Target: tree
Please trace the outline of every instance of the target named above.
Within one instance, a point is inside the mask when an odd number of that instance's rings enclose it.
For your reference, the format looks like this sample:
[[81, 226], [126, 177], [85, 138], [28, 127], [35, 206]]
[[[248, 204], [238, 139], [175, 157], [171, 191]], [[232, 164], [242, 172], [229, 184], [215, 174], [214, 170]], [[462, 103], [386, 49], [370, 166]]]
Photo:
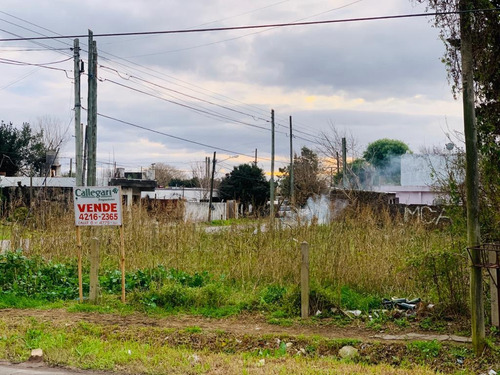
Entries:
[[186, 176], [184, 172], [174, 167], [164, 163], [155, 163], [154, 168], [155, 174], [155, 178], [159, 186], [170, 186], [171, 180], [185, 180]]
[[[327, 185], [324, 179], [321, 178], [320, 173], [321, 172], [320, 163], [317, 154], [307, 147], [302, 147], [300, 157], [296, 153], [294, 156], [294, 186], [295, 200], [296, 204], [301, 206], [305, 204], [308, 198], [312, 196], [322, 194], [327, 192]], [[279, 183], [282, 195], [289, 197], [290, 195], [290, 185], [289, 166], [279, 170], [284, 176]]]
[[386, 183], [398, 183], [400, 180], [401, 171], [400, 160], [400, 156], [410, 151], [409, 147], [402, 141], [384, 138], [371, 143], [367, 147], [367, 148], [363, 154], [364, 159], [374, 167], [381, 177], [383, 177]]
[[[473, 72], [479, 155], [480, 222], [482, 235], [486, 241], [498, 239], [498, 235], [500, 219], [500, 111], [500, 12], [495, 10], [475, 12], [470, 19], [470, 30], [473, 43]], [[445, 46], [444, 62], [447, 70], [449, 79], [452, 83], [452, 93], [456, 99], [462, 88], [460, 21], [460, 15], [449, 13], [459, 10], [459, 6], [463, 0], [415, 0], [420, 3], [427, 3], [428, 7], [440, 13], [448, 13], [436, 16], [435, 26], [440, 29], [440, 34]], [[485, 10], [500, 8], [500, 0], [467, 0], [467, 8]]]
[[4, 172], [8, 176], [14, 176], [21, 173], [32, 175], [39, 173], [42, 169], [45, 161], [45, 155], [46, 149], [43, 142], [43, 132], [33, 133], [29, 123], [23, 123], [22, 128], [20, 129], [15, 128], [12, 123], [6, 123], [1, 120], [0, 127], [0, 172]]
[[243, 206], [245, 212], [247, 212], [250, 204], [258, 210], [264, 208], [269, 198], [270, 192], [270, 184], [265, 178], [263, 170], [253, 164], [241, 164], [233, 169], [221, 182], [219, 188], [219, 192], [221, 199], [227, 200], [238, 199]]
[[42, 135], [42, 141], [45, 146], [46, 150], [57, 150], [61, 148], [70, 138], [69, 131], [69, 125], [64, 129], [61, 124], [61, 122], [57, 118], [47, 115], [36, 118], [38, 119], [36, 124], [38, 130]]

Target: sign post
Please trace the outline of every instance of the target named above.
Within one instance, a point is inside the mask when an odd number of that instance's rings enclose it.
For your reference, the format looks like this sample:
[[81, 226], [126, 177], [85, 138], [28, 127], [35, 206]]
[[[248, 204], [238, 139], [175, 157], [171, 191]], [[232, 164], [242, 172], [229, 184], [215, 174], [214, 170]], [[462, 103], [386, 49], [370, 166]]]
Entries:
[[76, 232], [78, 252], [79, 297], [81, 302], [83, 301], [82, 274], [82, 249], [80, 229], [81, 226], [120, 226], [120, 240], [121, 252], [120, 263], [122, 275], [122, 302], [125, 303], [125, 264], [124, 239], [122, 217], [121, 188], [113, 186], [95, 187], [87, 187], [75, 187], [73, 192]]

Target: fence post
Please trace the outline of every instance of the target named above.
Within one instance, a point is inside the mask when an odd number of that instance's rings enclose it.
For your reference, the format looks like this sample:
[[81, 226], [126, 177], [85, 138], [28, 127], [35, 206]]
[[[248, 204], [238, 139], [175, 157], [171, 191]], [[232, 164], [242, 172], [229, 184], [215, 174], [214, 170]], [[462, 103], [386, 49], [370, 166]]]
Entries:
[[[499, 311], [500, 305], [500, 290], [499, 286], [500, 276], [500, 268], [489, 268], [490, 278], [491, 306], [491, 323], [493, 326], [500, 327], [500, 315]], [[500, 246], [496, 247], [492, 246], [492, 251], [488, 251], [489, 259], [489, 263], [500, 267]]]
[[301, 247], [301, 318], [305, 319], [309, 317], [309, 246], [307, 242], [302, 242]]
[[99, 252], [99, 242], [98, 238], [92, 238], [91, 250], [90, 259], [90, 280], [89, 301], [95, 304], [98, 302], [99, 290], [99, 284], [98, 275], [100, 259]]

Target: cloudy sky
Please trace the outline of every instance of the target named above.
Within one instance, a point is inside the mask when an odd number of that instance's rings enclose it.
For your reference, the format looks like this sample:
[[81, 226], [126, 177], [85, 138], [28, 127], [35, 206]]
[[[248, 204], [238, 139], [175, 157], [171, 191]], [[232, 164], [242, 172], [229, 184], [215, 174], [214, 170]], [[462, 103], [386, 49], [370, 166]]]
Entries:
[[[441, 58], [445, 49], [429, 16], [412, 18], [247, 30], [136, 36], [96, 37], [99, 56], [98, 78], [98, 168], [107, 168], [111, 162], [132, 171], [157, 163], [166, 163], [189, 173], [192, 167], [217, 151], [218, 171], [223, 172], [233, 165], [251, 161], [257, 148], [259, 167], [269, 170], [271, 147], [271, 108], [276, 113], [276, 168], [283, 166], [289, 158], [289, 116], [293, 117], [295, 153], [304, 145], [315, 149], [321, 132], [330, 133], [332, 125], [340, 132], [349, 132], [358, 142], [360, 152], [369, 143], [381, 138], [399, 139], [407, 143], [415, 153], [422, 147], [445, 147], [447, 133], [463, 128], [461, 102], [453, 100]], [[195, 0], [84, 0], [3, 0], [0, 12], [0, 39], [38, 36], [85, 35], [90, 28], [95, 34], [225, 27], [424, 13], [425, 7], [410, 0], [256, 0], [251, 1]], [[74, 93], [72, 50], [73, 38], [32, 41], [0, 41], [0, 118], [7, 122], [37, 124], [43, 117], [69, 129], [69, 137], [60, 153], [63, 170], [69, 170], [69, 159], [74, 157]], [[82, 75], [82, 106], [87, 107], [87, 75]], [[81, 36], [82, 60], [87, 61], [87, 38]], [[87, 121], [83, 110], [82, 123]], [[40, 65], [21, 65], [17, 62]]]

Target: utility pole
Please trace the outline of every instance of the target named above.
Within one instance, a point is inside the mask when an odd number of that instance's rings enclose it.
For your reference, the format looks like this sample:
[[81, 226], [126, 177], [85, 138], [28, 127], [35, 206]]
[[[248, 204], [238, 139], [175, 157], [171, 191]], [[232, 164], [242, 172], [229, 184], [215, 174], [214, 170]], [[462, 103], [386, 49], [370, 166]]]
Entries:
[[254, 163], [254, 165], [257, 166], [257, 147], [255, 150]]
[[74, 39], [74, 44], [73, 48], [74, 56], [74, 77], [75, 85], [74, 89], [75, 103], [75, 122], [74, 126], [75, 130], [75, 156], [76, 186], [83, 186], [83, 144], [82, 135], [81, 112], [81, 83], [80, 79], [81, 75], [80, 62], [80, 56], [79, 39]]
[[342, 177], [343, 187], [345, 190], [348, 186], [347, 173], [347, 158], [346, 141], [346, 137], [342, 138], [342, 163], [343, 173]]
[[211, 178], [210, 192], [209, 201], [208, 220], [208, 222], [211, 222], [212, 216], [212, 199], [214, 183], [214, 178], [216, 162], [216, 152], [214, 152], [213, 157], [213, 162]]
[[272, 110], [271, 113], [272, 134], [271, 151], [271, 168], [270, 191], [270, 212], [271, 220], [274, 224], [274, 205], [275, 193], [274, 174], [274, 170], [275, 148], [275, 125], [274, 110]]
[[479, 193], [478, 189], [479, 183], [477, 139], [473, 74], [472, 27], [472, 17], [468, 10], [473, 7], [469, 0], [459, 0], [460, 18], [461, 54], [463, 97], [464, 130], [466, 149], [466, 186], [467, 230], [468, 246], [471, 256], [470, 292], [471, 306], [472, 343], [475, 354], [480, 355], [484, 349], [485, 339], [484, 305], [482, 271], [480, 266], [481, 260], [479, 247], [480, 243], [479, 208]]
[[97, 50], [96, 43], [93, 39], [93, 32], [89, 29], [88, 58], [88, 115], [87, 113], [88, 125], [87, 129], [89, 133], [88, 140], [88, 147], [87, 151], [88, 155], [87, 164], [88, 162], [87, 175], [87, 186], [96, 186], [96, 157], [97, 135]]
[[292, 121], [292, 116], [289, 117], [290, 137], [290, 195], [291, 205], [293, 206], [295, 205], [294, 186], [294, 175], [293, 154], [293, 142]]

